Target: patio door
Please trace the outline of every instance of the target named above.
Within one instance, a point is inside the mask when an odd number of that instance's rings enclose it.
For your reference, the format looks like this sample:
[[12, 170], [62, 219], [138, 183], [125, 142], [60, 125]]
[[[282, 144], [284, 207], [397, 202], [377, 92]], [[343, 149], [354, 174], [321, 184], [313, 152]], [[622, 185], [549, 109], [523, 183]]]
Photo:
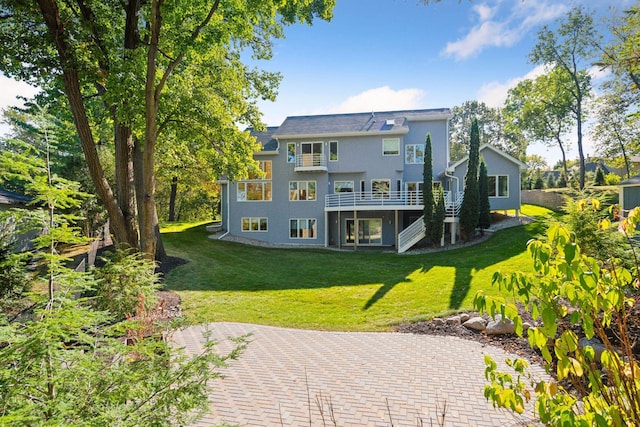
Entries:
[[301, 143], [301, 151], [303, 162], [302, 166], [320, 166], [323, 155], [323, 142], [312, 142], [310, 143]]
[[[358, 245], [378, 245], [382, 243], [382, 220], [378, 218], [379, 219], [358, 219]], [[346, 219], [346, 244], [353, 244], [355, 240], [355, 221], [352, 219]]]

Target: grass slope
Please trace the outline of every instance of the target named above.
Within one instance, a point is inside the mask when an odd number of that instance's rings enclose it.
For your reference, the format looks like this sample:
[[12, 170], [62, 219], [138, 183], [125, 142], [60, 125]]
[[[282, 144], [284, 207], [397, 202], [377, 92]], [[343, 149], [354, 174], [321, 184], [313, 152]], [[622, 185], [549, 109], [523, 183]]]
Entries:
[[[498, 292], [491, 285], [491, 277], [495, 271], [531, 270], [531, 262], [525, 251], [526, 242], [541, 229], [536, 223], [496, 232], [490, 239], [477, 245], [444, 252], [410, 255], [369, 251], [355, 252], [308, 249], [280, 249], [255, 247], [209, 239], [204, 225], [164, 232], [163, 240], [170, 255], [186, 259], [190, 262], [173, 270], [165, 277], [165, 286], [178, 292], [182, 299], [184, 312], [195, 322], [230, 321], [313, 329], [367, 331], [388, 330], [392, 325], [405, 321], [422, 319], [449, 312], [471, 308], [474, 295], [480, 288], [489, 294]], [[536, 214], [549, 212], [536, 208], [526, 214]]]

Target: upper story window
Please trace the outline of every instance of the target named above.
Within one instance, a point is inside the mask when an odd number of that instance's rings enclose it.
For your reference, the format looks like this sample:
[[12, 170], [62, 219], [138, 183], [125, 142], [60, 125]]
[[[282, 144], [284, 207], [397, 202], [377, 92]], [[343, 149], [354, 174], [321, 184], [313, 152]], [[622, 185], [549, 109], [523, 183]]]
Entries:
[[302, 201], [316, 201], [316, 181], [289, 181], [289, 201], [295, 201], [299, 200]]
[[287, 163], [295, 163], [296, 148], [295, 143], [287, 143]]
[[334, 193], [350, 192], [354, 192], [354, 181], [335, 181], [334, 184]]
[[424, 144], [410, 144], [405, 146], [405, 164], [424, 164]]
[[396, 156], [400, 154], [400, 138], [393, 138], [391, 139], [383, 139], [382, 142], [383, 156]]
[[272, 177], [272, 161], [259, 161], [259, 169], [264, 173], [264, 177], [260, 177], [254, 172], [249, 172], [249, 179], [237, 183], [237, 201], [272, 201], [272, 185], [271, 181]]
[[508, 175], [489, 175], [488, 178], [488, 191], [490, 197], [509, 197]]
[[330, 141], [329, 144], [329, 161], [338, 161], [338, 141]]

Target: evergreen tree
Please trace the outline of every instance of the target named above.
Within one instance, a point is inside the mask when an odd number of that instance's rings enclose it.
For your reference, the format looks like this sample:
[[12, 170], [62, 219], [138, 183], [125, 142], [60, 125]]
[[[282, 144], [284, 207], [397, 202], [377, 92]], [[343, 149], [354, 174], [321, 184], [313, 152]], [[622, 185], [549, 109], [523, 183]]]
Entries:
[[479, 151], [480, 138], [477, 120], [472, 121], [470, 136], [470, 149], [465, 180], [464, 196], [460, 213], [460, 226], [462, 235], [465, 240], [472, 238], [478, 225], [479, 213], [478, 173]]
[[428, 132], [426, 136], [424, 156], [423, 175], [423, 197], [424, 213], [425, 235], [428, 237], [432, 235], [434, 205], [433, 188], [433, 177], [432, 154], [432, 147], [430, 134]]
[[567, 176], [563, 173], [561, 173], [557, 182], [557, 186], [558, 188], [562, 188], [567, 187]]
[[489, 197], [489, 193], [488, 188], [489, 184], [486, 165], [483, 159], [480, 163], [478, 183], [479, 199], [479, 214], [478, 225], [481, 230], [487, 229], [491, 225], [491, 221]]
[[538, 189], [537, 190], [545, 188], [544, 187], [544, 181], [541, 175], [538, 173], [534, 183], [534, 189]]
[[606, 184], [605, 176], [603, 171], [601, 167], [599, 166], [597, 167], [595, 176], [594, 183], [597, 186], [602, 186]]
[[435, 243], [440, 242], [444, 233], [444, 222], [446, 215], [445, 205], [444, 198], [444, 192], [441, 186], [438, 190], [437, 202], [435, 204], [435, 210], [434, 212], [430, 238]]
[[547, 180], [547, 188], [554, 188], [556, 185], [554, 178], [554, 176], [552, 173], [548, 173]]

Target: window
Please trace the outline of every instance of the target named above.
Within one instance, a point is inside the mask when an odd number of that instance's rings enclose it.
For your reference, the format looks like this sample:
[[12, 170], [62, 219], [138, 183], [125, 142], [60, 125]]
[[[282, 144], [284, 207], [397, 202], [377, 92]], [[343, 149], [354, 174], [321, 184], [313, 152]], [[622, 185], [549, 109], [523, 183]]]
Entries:
[[309, 219], [290, 219], [290, 238], [297, 239], [316, 239], [316, 219], [311, 218]]
[[384, 156], [396, 156], [400, 154], [400, 141], [397, 137], [393, 139], [382, 139], [383, 153]]
[[424, 144], [410, 144], [405, 147], [405, 164], [424, 164]]
[[489, 175], [488, 178], [488, 191], [490, 197], [509, 197], [508, 187], [508, 175]]
[[312, 201], [316, 200], [316, 181], [289, 181], [289, 200], [292, 201], [301, 200]]
[[411, 203], [412, 204], [422, 204], [422, 198], [423, 182], [407, 182], [406, 185], [407, 196]]
[[354, 190], [354, 181], [335, 181], [334, 184], [334, 193], [351, 192], [355, 191]]
[[294, 163], [295, 161], [295, 156], [296, 152], [295, 143], [287, 143], [287, 163]]
[[264, 178], [259, 177], [255, 172], [249, 172], [249, 180], [241, 181], [237, 183], [237, 201], [270, 201], [272, 198], [272, 186], [271, 182], [272, 176], [272, 161], [259, 161], [259, 168], [264, 174]]
[[302, 161], [300, 165], [305, 167], [312, 166], [320, 166], [323, 162], [323, 142], [312, 142], [310, 143], [301, 143], [301, 159]]
[[329, 160], [332, 161], [338, 161], [338, 142], [336, 141], [330, 141], [329, 144]]
[[268, 231], [268, 222], [267, 218], [263, 217], [244, 217], [240, 220], [242, 221], [242, 232], [250, 232], [255, 231], [260, 232], [264, 232]]
[[390, 179], [375, 179], [371, 181], [372, 197], [377, 198], [388, 198], [390, 194]]

